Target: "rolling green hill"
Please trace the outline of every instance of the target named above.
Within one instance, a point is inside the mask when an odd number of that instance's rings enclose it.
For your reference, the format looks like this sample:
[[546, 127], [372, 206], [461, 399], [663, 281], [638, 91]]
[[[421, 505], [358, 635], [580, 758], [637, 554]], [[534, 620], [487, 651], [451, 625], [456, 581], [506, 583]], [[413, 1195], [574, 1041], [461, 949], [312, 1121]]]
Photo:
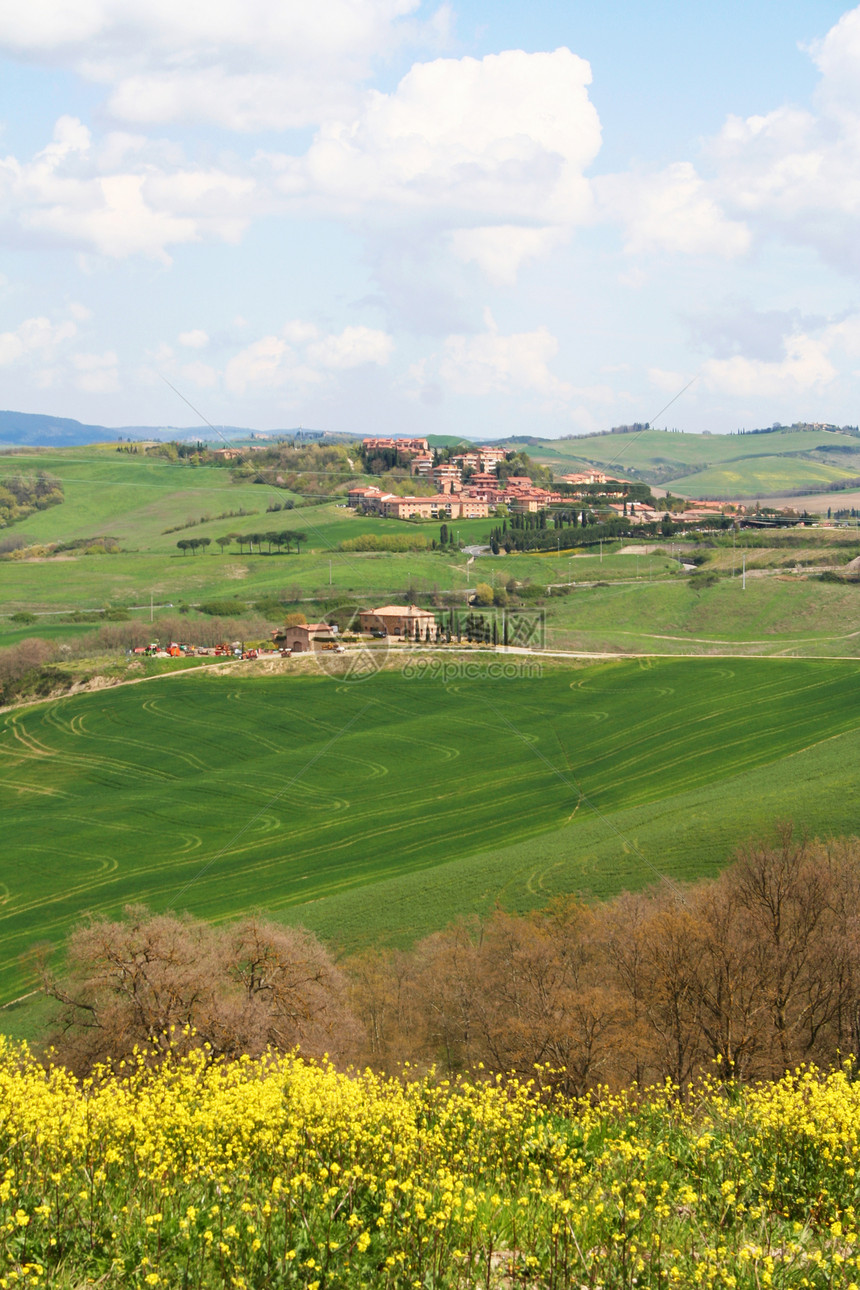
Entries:
[[40, 941], [58, 942], [83, 911], [114, 913], [131, 900], [220, 919], [257, 907], [313, 925], [336, 943], [350, 946], [412, 937], [499, 898], [516, 908], [543, 903], [554, 889], [581, 889], [603, 895], [665, 874], [691, 877], [712, 871], [750, 830], [791, 814], [814, 830], [855, 830], [860, 822], [852, 778], [860, 737], [860, 691], [854, 663], [778, 659], [631, 661], [565, 668], [548, 665], [539, 680], [532, 659], [524, 675], [509, 658], [507, 676], [485, 672], [479, 663], [441, 680], [384, 672], [359, 684], [323, 677], [178, 676], [11, 711], [0, 719], [0, 801], [5, 835], [0, 877], [0, 998], [19, 994], [27, 979], [26, 953]]
[[528, 443], [527, 450], [535, 459], [552, 466], [556, 473], [575, 472], [592, 465], [662, 486], [670, 486], [679, 495], [727, 498], [765, 496], [791, 490], [800, 492], [843, 480], [860, 477], [860, 437], [847, 431], [785, 428], [765, 433], [733, 435], [699, 435], [651, 429], [635, 434], [610, 434]]
[[[243, 509], [263, 515], [269, 502], [291, 496], [283, 490], [267, 490], [251, 483], [234, 484], [229, 471], [218, 467], [199, 467], [152, 457], [125, 455], [108, 446], [16, 455], [8, 460], [9, 472], [46, 470], [63, 481], [64, 505], [32, 515], [14, 528], [15, 533], [33, 542], [67, 541], [95, 535], [109, 535], [118, 538], [123, 546], [146, 550], [175, 548], [176, 536], [164, 535], [163, 530], [209, 514], [213, 516], [227, 510]], [[223, 533], [249, 520], [224, 520], [195, 530], [194, 535], [210, 535], [210, 529]], [[0, 476], [8, 468], [0, 458]]]

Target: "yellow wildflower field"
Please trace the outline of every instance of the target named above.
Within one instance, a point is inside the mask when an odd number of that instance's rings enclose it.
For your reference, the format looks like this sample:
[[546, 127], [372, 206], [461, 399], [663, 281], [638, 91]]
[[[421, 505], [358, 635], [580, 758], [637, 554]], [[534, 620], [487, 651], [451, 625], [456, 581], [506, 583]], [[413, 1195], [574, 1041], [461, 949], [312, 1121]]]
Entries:
[[474, 1073], [452, 1081], [402, 1070], [397, 1078], [305, 1061], [296, 1054], [220, 1063], [199, 1048], [182, 1057], [151, 1049], [116, 1070], [102, 1069], [80, 1084], [61, 1068], [44, 1068], [24, 1049], [0, 1041], [0, 1287], [304, 1287], [308, 1290], [348, 1288], [519, 1287], [848, 1287], [859, 1283], [856, 1167], [860, 1142], [860, 1089], [848, 1067], [827, 1076], [804, 1068], [776, 1083], [744, 1089], [705, 1083], [682, 1106], [670, 1087], [579, 1101], [561, 1100], [544, 1089], [545, 1071], [526, 1082]]

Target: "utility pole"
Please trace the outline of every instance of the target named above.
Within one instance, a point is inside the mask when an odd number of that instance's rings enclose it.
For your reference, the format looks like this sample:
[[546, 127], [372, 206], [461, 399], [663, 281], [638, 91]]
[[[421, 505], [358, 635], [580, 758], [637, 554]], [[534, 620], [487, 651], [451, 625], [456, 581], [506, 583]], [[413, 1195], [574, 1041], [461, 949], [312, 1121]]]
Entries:
[[151, 625], [153, 622], [153, 594], [151, 590], [150, 603], [150, 619]]
[[332, 583], [332, 562], [331, 558], [329, 562], [330, 566], [330, 573], [329, 584], [331, 587]]
[[746, 582], [745, 559], [745, 550], [743, 556], [743, 569], [742, 586], [742, 590], [746, 590]]

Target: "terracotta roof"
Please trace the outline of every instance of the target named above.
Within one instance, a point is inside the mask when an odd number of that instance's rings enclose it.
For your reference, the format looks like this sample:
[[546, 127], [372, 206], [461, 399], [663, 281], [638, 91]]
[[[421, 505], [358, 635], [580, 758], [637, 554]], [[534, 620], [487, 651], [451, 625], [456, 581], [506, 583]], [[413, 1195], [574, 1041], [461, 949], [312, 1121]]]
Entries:
[[412, 616], [434, 616], [430, 611], [422, 609], [414, 605], [407, 606], [397, 605], [387, 605], [365, 611], [377, 615], [396, 615], [401, 617]]

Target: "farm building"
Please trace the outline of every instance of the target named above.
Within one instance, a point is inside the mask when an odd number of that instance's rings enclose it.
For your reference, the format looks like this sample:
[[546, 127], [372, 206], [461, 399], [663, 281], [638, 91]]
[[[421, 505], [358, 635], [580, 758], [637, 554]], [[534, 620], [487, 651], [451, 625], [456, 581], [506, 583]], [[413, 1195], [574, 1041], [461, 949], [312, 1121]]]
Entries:
[[437, 624], [433, 613], [415, 606], [390, 605], [361, 611], [360, 616], [361, 631], [383, 633], [387, 636], [402, 636], [410, 639], [435, 641], [437, 636]]
[[273, 641], [278, 648], [289, 648], [293, 653], [310, 652], [317, 652], [326, 647], [337, 643], [337, 635], [328, 623], [322, 622], [279, 628], [272, 632]]

